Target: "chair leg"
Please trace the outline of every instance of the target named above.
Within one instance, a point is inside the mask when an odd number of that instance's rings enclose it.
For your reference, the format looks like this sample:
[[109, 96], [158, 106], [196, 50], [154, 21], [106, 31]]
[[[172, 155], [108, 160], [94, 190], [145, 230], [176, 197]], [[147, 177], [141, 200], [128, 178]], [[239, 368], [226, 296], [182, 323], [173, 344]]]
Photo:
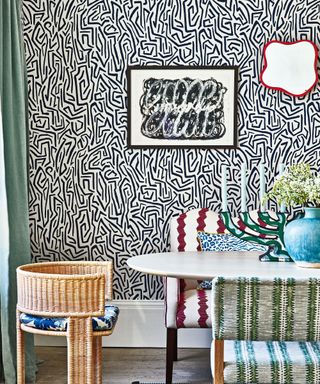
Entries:
[[169, 328], [167, 328], [167, 338], [166, 359], [166, 384], [172, 384], [173, 363], [174, 360], [176, 356], [176, 351], [177, 333], [177, 329]]
[[25, 384], [25, 337], [24, 333], [21, 328], [20, 323], [20, 313], [21, 312], [17, 311], [17, 324], [16, 328], [17, 338], [17, 384]]
[[222, 340], [215, 340], [214, 343], [214, 384], [224, 384], [224, 341]]
[[91, 316], [87, 318], [69, 318], [68, 325], [67, 339], [68, 349], [68, 384], [94, 384], [93, 357], [93, 338], [92, 321]]
[[100, 336], [95, 336], [97, 337], [93, 337], [93, 361], [95, 384], [102, 384], [102, 337]]
[[175, 329], [174, 342], [174, 353], [173, 360], [176, 361], [178, 360], [178, 329]]

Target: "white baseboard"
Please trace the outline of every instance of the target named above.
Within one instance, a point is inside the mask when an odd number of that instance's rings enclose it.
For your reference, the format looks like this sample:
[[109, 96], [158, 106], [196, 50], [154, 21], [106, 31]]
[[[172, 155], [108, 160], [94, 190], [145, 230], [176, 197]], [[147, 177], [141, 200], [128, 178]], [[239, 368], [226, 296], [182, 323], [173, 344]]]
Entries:
[[[162, 301], [158, 300], [143, 300], [139, 301], [119, 300], [112, 303], [120, 308], [120, 313], [118, 322], [112, 335], [103, 338], [103, 346], [114, 347], [165, 347], [166, 341], [166, 330], [164, 324], [164, 306]], [[180, 329], [178, 333], [178, 343], [179, 347], [192, 348], [206, 348], [210, 347], [212, 336], [211, 329]], [[35, 335], [35, 344], [38, 346], [66, 346], [66, 341], [65, 337], [44, 336]]]

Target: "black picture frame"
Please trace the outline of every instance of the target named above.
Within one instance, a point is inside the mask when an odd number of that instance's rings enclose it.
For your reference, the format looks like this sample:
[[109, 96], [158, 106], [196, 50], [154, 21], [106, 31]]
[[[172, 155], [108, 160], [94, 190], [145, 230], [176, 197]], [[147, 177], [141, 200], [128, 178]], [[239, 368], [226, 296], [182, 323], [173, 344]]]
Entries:
[[[138, 65], [134, 66], [128, 66], [127, 71], [128, 107], [127, 111], [128, 125], [127, 146], [132, 149], [161, 149], [165, 148], [172, 149], [184, 148], [195, 149], [236, 149], [238, 144], [237, 115], [238, 66], [143, 66]], [[153, 81], [153, 79], [172, 82], [190, 79], [190, 83], [194, 79], [199, 79], [208, 81], [204, 79], [206, 72], [209, 80], [215, 79], [220, 85], [224, 86], [221, 79], [227, 82], [229, 89], [225, 86], [225, 94], [229, 93], [228, 97], [223, 96], [223, 117], [226, 110], [229, 114], [227, 117], [228, 124], [225, 128], [225, 132], [226, 138], [200, 139], [155, 138], [145, 137], [142, 132], [143, 116], [140, 103], [143, 95], [143, 85], [146, 81]], [[183, 72], [186, 76], [181, 77]], [[199, 77], [200, 73], [203, 78]], [[158, 76], [153, 75], [158, 74]]]

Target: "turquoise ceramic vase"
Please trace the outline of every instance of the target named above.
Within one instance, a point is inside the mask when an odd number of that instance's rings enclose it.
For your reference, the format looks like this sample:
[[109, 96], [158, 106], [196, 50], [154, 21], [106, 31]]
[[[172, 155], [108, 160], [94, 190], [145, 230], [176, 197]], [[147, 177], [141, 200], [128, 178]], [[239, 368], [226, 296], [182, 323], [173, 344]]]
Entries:
[[285, 228], [284, 235], [284, 240], [286, 249], [291, 257], [299, 267], [320, 268], [320, 208], [305, 208], [305, 213], [304, 217], [289, 222]]

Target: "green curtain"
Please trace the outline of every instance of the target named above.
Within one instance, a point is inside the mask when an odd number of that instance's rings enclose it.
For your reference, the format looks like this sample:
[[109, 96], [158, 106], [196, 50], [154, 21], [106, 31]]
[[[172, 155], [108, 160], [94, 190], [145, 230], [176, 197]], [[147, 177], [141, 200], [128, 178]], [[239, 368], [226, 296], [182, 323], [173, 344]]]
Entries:
[[[2, 209], [7, 208], [7, 218], [5, 212], [1, 211], [0, 220], [7, 220], [8, 234], [8, 246], [6, 247], [5, 233], [0, 233], [2, 245], [0, 249], [0, 311], [1, 333], [0, 339], [2, 364], [0, 369], [6, 384], [16, 384], [16, 316], [15, 312], [16, 298], [16, 266], [30, 262], [30, 242], [28, 218], [27, 132], [27, 102], [25, 60], [21, 23], [21, 0], [0, 0], [0, 90], [2, 122], [3, 156], [5, 180], [0, 179], [1, 184], [6, 196], [6, 204], [2, 204]], [[35, 361], [33, 349], [33, 339], [29, 336], [26, 341], [26, 364], [27, 382], [35, 382]]]

